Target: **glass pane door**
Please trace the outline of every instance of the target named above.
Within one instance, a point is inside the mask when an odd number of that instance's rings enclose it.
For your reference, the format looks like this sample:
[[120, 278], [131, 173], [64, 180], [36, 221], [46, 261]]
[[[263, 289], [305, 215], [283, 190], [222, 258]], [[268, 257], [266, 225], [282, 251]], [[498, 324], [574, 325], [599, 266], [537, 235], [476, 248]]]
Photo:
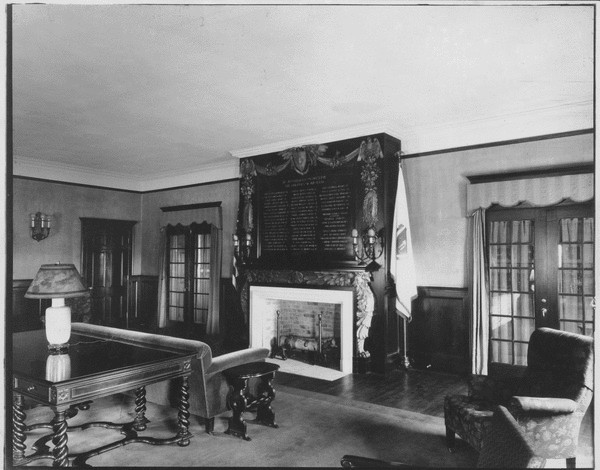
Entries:
[[590, 217], [577, 217], [559, 219], [558, 268], [558, 301], [560, 329], [581, 334], [593, 335], [593, 313], [592, 302], [594, 295], [594, 219]]
[[185, 234], [169, 235], [169, 257], [168, 312], [168, 319], [172, 321], [184, 322], [184, 313], [186, 289], [185, 284]]
[[193, 319], [194, 323], [206, 324], [207, 320], [209, 307], [210, 291], [210, 277], [211, 237], [209, 232], [205, 234], [196, 234], [196, 253], [194, 269], [194, 277], [193, 281], [195, 286], [194, 293]]
[[491, 361], [517, 365], [526, 365], [528, 340], [535, 327], [535, 267], [534, 220], [502, 220], [491, 223], [489, 235], [490, 295], [490, 327]]
[[581, 203], [538, 208], [490, 209], [486, 215], [488, 222], [487, 228], [489, 265], [490, 319], [490, 361], [514, 365], [526, 365], [528, 341], [535, 328], [546, 327], [593, 336], [594, 322], [592, 302], [594, 298], [594, 230], [593, 203]]

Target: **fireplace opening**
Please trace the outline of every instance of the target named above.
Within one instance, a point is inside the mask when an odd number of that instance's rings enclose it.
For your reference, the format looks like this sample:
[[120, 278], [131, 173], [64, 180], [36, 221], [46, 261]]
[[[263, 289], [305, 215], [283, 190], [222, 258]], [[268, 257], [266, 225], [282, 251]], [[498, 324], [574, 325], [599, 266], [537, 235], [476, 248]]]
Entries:
[[341, 315], [341, 305], [332, 303], [271, 299], [267, 301], [270, 309], [276, 311], [276, 323], [275, 334], [271, 343], [271, 358], [291, 359], [340, 371], [340, 355], [341, 333], [340, 319]]
[[[249, 294], [250, 346], [272, 349], [278, 337], [281, 346], [293, 342], [296, 347], [291, 352], [299, 359], [295, 360], [284, 360], [280, 357], [266, 359], [280, 365], [282, 371], [330, 380], [334, 380], [352, 372], [353, 365], [354, 323], [354, 293], [352, 287], [321, 288], [288, 286], [249, 285]], [[314, 338], [318, 338], [318, 316], [322, 313], [322, 337], [329, 338], [336, 342], [337, 349], [327, 350], [326, 367], [315, 364], [315, 353], [310, 349], [317, 349]], [[290, 316], [280, 323], [281, 334], [277, 333], [277, 310], [281, 315]]]

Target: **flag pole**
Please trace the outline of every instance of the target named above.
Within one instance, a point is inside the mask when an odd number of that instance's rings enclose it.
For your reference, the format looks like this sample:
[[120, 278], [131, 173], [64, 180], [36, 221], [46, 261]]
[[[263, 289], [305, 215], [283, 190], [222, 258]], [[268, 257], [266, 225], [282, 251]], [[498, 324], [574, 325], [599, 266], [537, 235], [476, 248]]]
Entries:
[[407, 371], [410, 367], [410, 363], [407, 352], [407, 329], [408, 323], [406, 317], [402, 316], [403, 320], [403, 356], [401, 360], [401, 366]]

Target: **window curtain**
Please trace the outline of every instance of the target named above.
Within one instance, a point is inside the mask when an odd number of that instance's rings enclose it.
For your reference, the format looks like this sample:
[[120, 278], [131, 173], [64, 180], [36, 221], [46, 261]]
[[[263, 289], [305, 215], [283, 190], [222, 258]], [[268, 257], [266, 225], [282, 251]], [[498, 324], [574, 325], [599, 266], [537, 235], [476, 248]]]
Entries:
[[471, 215], [471, 238], [472, 242], [471, 277], [470, 288], [472, 311], [472, 319], [470, 332], [471, 346], [472, 373], [487, 375], [488, 371], [489, 329], [488, 269], [486, 252], [485, 229], [485, 209], [479, 208]]
[[211, 274], [210, 279], [211, 286], [210, 287], [210, 302], [211, 306], [209, 310], [206, 327], [206, 331], [208, 335], [217, 335], [219, 331], [220, 305], [220, 289], [221, 271], [222, 249], [222, 230], [211, 223], [211, 245], [210, 270]]
[[168, 262], [167, 264], [166, 239], [167, 241], [166, 227], [160, 227], [159, 246], [159, 264], [158, 271], [159, 275], [158, 284], [158, 314], [157, 325], [160, 329], [166, 327], [167, 319], [167, 271]]

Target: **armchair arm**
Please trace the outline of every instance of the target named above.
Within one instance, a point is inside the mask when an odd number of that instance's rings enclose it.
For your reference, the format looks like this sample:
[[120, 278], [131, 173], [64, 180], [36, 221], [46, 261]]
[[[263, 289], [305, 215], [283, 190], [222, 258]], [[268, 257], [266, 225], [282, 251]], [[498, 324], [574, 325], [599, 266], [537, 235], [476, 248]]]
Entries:
[[544, 458], [536, 457], [534, 444], [531, 439], [505, 407], [498, 405], [495, 409], [490, 429], [484, 440], [477, 464], [477, 468], [540, 468], [544, 466], [545, 462]]
[[522, 414], [531, 413], [547, 415], [556, 415], [573, 413], [577, 408], [577, 403], [570, 399], [560, 398], [534, 397], [516, 396], [511, 399], [510, 405], [511, 409], [514, 409], [516, 413]]
[[252, 362], [263, 361], [267, 356], [270, 350], [266, 348], [249, 348], [242, 350], [233, 352], [219, 356], [213, 357], [211, 365], [207, 368], [206, 374], [213, 374], [227, 369], [236, 366]]

